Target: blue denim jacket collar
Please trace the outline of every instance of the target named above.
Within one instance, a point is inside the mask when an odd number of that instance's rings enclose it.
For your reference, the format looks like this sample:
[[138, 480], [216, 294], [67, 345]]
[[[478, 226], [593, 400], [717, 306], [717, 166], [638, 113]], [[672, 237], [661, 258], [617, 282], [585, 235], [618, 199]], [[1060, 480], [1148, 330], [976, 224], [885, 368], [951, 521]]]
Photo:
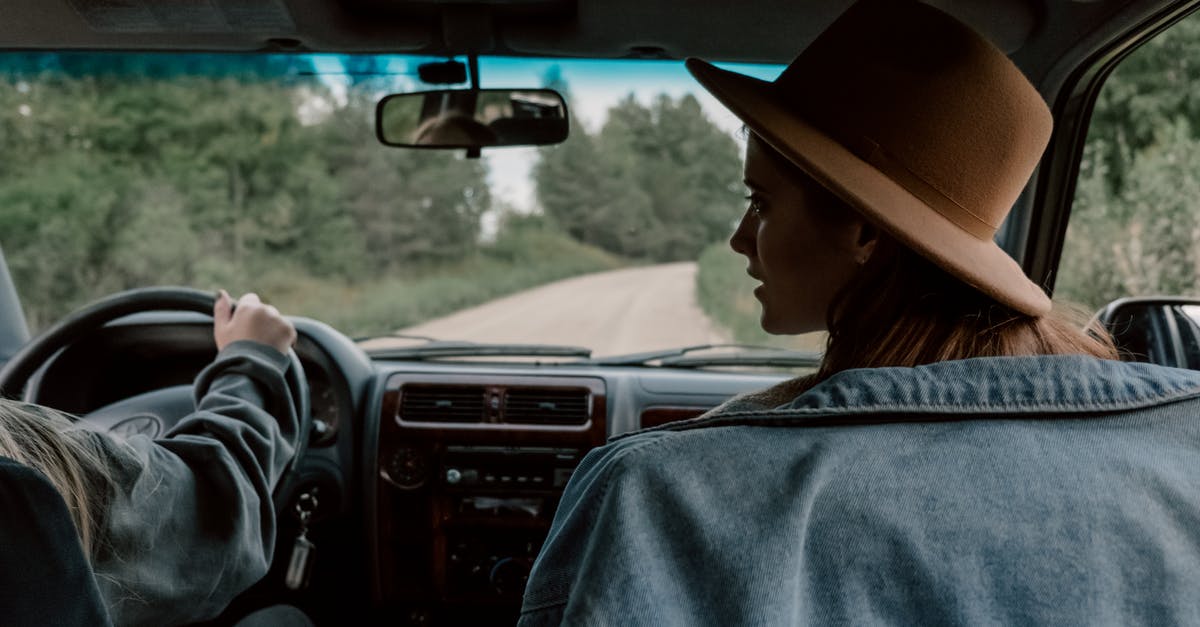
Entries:
[[1048, 356], [986, 357], [942, 362], [911, 368], [902, 367], [855, 369], [839, 372], [783, 405], [768, 407], [734, 401], [698, 418], [664, 425], [655, 429], [677, 430], [734, 424], [782, 425], [822, 418], [881, 415], [893, 417], [918, 416], [927, 421], [941, 415], [949, 417], [1027, 414], [1036, 415], [1093, 414], [1137, 409], [1200, 397], [1200, 372], [1145, 364], [1103, 360], [1077, 355]]

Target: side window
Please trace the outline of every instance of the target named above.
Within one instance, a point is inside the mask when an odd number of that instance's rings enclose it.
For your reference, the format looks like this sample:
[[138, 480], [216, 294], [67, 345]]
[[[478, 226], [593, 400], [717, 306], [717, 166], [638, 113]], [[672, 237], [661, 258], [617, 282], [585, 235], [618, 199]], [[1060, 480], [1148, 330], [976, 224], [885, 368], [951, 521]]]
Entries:
[[1054, 295], [1095, 310], [1120, 297], [1159, 295], [1200, 296], [1200, 15], [1193, 14], [1134, 51], [1111, 73], [1099, 95], [1089, 129]]

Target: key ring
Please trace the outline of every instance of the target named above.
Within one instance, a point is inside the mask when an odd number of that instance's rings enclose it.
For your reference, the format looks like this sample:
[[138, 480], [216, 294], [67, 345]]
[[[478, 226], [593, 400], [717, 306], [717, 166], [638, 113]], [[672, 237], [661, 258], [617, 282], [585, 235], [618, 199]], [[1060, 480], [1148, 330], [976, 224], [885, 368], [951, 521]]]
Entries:
[[319, 502], [316, 496], [316, 487], [310, 491], [306, 491], [299, 496], [294, 507], [295, 513], [302, 525], [306, 525], [315, 510], [317, 509]]

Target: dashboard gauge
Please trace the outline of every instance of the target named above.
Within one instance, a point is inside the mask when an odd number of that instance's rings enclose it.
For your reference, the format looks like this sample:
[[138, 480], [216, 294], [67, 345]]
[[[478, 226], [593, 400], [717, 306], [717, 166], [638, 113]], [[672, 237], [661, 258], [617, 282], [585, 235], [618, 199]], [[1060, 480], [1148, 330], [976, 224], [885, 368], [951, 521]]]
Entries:
[[330, 379], [323, 370], [318, 369], [315, 364], [306, 364], [306, 376], [309, 385], [310, 399], [310, 406], [316, 432], [313, 437], [312, 445], [318, 446], [332, 442], [337, 431], [339, 423], [339, 406], [338, 397]]
[[391, 454], [388, 458], [381, 474], [385, 480], [403, 489], [415, 489], [424, 485], [428, 477], [428, 469], [429, 465], [424, 455], [419, 451], [410, 447], [402, 447]]

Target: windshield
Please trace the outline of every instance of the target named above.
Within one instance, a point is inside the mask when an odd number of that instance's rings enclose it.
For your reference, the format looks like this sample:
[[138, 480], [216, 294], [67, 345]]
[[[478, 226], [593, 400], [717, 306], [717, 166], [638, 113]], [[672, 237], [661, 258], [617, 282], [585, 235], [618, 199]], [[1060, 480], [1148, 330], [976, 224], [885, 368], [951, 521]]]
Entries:
[[[585, 347], [600, 356], [701, 344], [735, 342], [818, 349], [820, 337], [771, 338], [758, 329], [759, 310], [743, 260], [725, 244], [744, 207], [740, 154], [744, 143], [739, 122], [690, 79], [681, 62], [480, 58], [481, 88], [552, 87], [567, 96], [571, 127], [568, 141], [552, 147], [485, 149], [478, 160], [459, 152], [386, 148], [374, 138], [374, 106], [382, 95], [447, 87], [421, 83], [416, 67], [433, 59], [398, 56], [32, 53], [0, 53], [0, 242], [34, 333], [76, 308], [105, 294], [140, 286], [175, 285], [257, 292], [286, 313], [321, 319], [352, 337], [404, 336], [480, 342], [558, 344]], [[731, 66], [734, 70], [772, 80], [781, 67]], [[368, 348], [409, 340], [391, 337], [364, 340]]]

